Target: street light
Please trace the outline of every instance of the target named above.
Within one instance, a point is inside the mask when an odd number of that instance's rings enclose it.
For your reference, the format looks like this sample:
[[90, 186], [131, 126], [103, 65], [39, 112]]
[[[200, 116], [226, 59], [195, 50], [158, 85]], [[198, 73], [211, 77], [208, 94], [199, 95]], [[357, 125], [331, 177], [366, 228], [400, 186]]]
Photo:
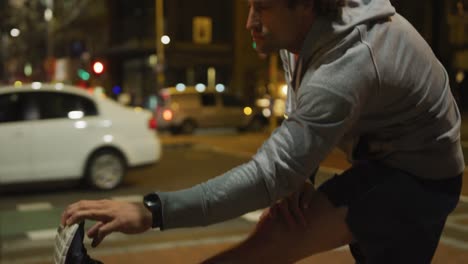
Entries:
[[14, 38], [19, 36], [21, 32], [18, 28], [14, 28], [10, 30], [10, 33], [11, 37], [15, 37]]
[[161, 40], [162, 44], [167, 45], [169, 44], [171, 40], [169, 36], [165, 35], [161, 37]]
[[44, 11], [44, 18], [46, 22], [50, 22], [51, 21], [53, 17], [53, 13], [52, 9], [48, 8]]

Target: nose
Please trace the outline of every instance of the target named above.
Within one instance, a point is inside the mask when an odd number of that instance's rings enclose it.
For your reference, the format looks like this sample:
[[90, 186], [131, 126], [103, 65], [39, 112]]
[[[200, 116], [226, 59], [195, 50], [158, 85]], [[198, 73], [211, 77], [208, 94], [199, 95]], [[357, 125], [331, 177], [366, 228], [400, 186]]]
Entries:
[[247, 18], [246, 27], [247, 30], [252, 30], [257, 27], [258, 27], [260, 23], [259, 22], [259, 18], [258, 13], [253, 9], [255, 8], [251, 7], [249, 9], [249, 13]]

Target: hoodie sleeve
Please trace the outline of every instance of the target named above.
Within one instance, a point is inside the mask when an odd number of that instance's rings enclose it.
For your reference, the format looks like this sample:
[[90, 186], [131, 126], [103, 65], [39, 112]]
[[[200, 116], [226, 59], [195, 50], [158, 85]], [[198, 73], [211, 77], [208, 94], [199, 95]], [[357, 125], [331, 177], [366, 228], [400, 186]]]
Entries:
[[229, 171], [222, 175], [188, 189], [172, 192], [163, 192], [159, 193], [163, 206], [163, 217], [164, 229], [183, 227], [203, 226], [237, 217], [247, 212], [268, 206], [298, 189], [313, 171], [336, 144], [346, 129], [348, 121], [353, 112], [351, 103], [344, 98], [319, 87], [307, 87], [311, 92], [303, 93], [298, 102], [298, 109], [286, 120], [281, 125], [262, 146], [252, 160]]

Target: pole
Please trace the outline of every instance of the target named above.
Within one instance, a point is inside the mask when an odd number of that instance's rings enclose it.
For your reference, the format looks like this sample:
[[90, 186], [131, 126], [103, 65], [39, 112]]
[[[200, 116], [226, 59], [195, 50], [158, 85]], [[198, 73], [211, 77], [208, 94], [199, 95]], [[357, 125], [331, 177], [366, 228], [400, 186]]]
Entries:
[[165, 78], [164, 74], [165, 62], [164, 46], [162, 42], [161, 43], [161, 38], [164, 33], [164, 11], [163, 13], [164, 4], [163, 0], [155, 0], [155, 19], [156, 47], [157, 63], [156, 68], [158, 89], [164, 88], [165, 82]]

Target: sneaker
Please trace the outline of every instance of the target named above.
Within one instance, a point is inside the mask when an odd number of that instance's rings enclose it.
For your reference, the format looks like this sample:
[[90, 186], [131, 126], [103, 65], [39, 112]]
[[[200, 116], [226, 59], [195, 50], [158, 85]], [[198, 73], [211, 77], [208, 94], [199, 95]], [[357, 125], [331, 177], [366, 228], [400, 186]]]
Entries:
[[79, 224], [75, 224], [67, 227], [59, 226], [55, 239], [55, 243], [54, 260], [55, 264], [102, 264], [102, 262], [90, 258], [83, 244], [84, 234], [84, 221]]

